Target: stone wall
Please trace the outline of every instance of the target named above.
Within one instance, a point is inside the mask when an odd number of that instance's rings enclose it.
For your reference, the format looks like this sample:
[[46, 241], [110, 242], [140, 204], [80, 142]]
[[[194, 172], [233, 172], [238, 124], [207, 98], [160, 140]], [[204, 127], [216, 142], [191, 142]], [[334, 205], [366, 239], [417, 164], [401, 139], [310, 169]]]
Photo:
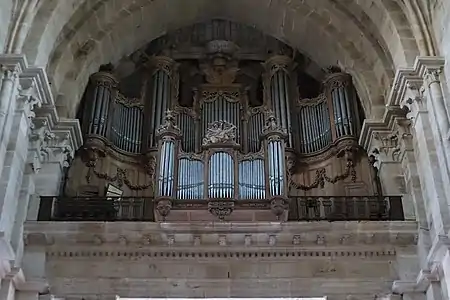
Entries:
[[6, 45], [8, 37], [9, 29], [11, 25], [10, 21], [12, 16], [13, 2], [13, 0], [5, 0], [0, 3], [0, 18], [1, 22], [0, 31], [0, 53], [4, 53], [3, 52], [6, 47]]
[[[408, 218], [418, 222], [416, 253], [396, 255], [397, 276], [392, 275], [389, 258], [380, 265], [387, 272], [379, 275], [388, 281], [347, 281], [341, 278], [314, 281], [310, 277], [318, 274], [306, 272], [301, 280], [293, 279], [280, 292], [301, 287], [315, 287], [322, 293], [337, 291], [348, 294], [358, 287], [373, 287], [362, 294], [373, 298], [375, 294], [393, 292], [407, 299], [448, 299], [450, 294], [449, 207], [450, 192], [449, 121], [447, 110], [449, 100], [450, 66], [444, 62], [450, 58], [450, 2], [445, 0], [312, 1], [268, 1], [244, 0], [216, 1], [194, 0], [187, 5], [182, 1], [175, 0], [168, 5], [166, 0], [123, 1], [41, 0], [15, 1], [23, 18], [16, 19], [11, 16], [12, 0], [3, 0], [0, 4], [0, 49], [7, 49], [9, 54], [0, 57], [2, 67], [0, 101], [0, 218], [1, 298], [6, 299], [34, 299], [46, 286], [46, 271], [59, 270], [58, 263], [67, 263], [66, 259], [51, 254], [47, 264], [47, 249], [52, 243], [50, 238], [44, 248], [29, 241], [25, 252], [22, 238], [23, 224], [27, 210], [31, 225], [36, 218], [38, 195], [50, 195], [58, 192], [61, 167], [66, 155], [81, 145], [81, 139], [76, 122], [59, 119], [55, 105], [63, 117], [73, 117], [90, 74], [97, 70], [100, 64], [118, 61], [125, 55], [166, 31], [212, 16], [219, 16], [250, 24], [299, 48], [321, 67], [336, 63], [353, 75], [368, 118], [360, 142], [370, 151], [375, 150], [379, 171], [383, 176], [384, 188], [404, 195], [404, 208]], [[159, 287], [184, 293], [196, 290], [187, 280], [170, 281], [166, 278], [149, 285], [147, 280], [113, 279], [108, 282], [83, 279], [73, 281], [54, 278], [60, 291], [90, 288], [95, 296], [104, 292], [101, 288], [120, 288], [131, 291], [140, 286], [144, 297]], [[241, 295], [248, 289], [269, 294], [277, 289], [271, 289], [272, 277], [269, 281], [240, 279], [233, 282]], [[302, 257], [297, 264], [314, 271], [316, 259], [310, 261]], [[82, 258], [84, 272], [90, 272], [93, 260]], [[351, 272], [353, 264], [361, 261], [348, 259], [345, 274], [357, 275]], [[224, 268], [226, 274], [237, 267], [232, 260]], [[229, 292], [231, 280], [222, 280], [224, 289]], [[9, 34], [12, 18], [19, 29]], [[102, 245], [90, 245], [86, 253], [101, 253], [91, 250]], [[286, 274], [298, 275], [294, 263], [291, 274], [287, 267]], [[33, 67], [42, 66], [50, 76], [51, 88], [43, 69]], [[118, 271], [128, 265], [128, 257], [124, 264], [118, 264]], [[68, 228], [56, 226], [66, 236]], [[234, 271], [235, 276], [244, 277], [245, 272]], [[248, 270], [256, 269], [258, 264], [250, 264]], [[23, 54], [27, 55], [31, 66], [26, 63]], [[261, 264], [262, 275], [267, 266]], [[42, 109], [32, 109], [40, 103]], [[296, 293], [308, 293], [299, 288]], [[35, 230], [41, 233], [49, 228]], [[113, 234], [122, 232], [116, 228]], [[96, 242], [103, 243], [100, 237]]]
[[183, 223], [93, 223], [88, 224], [40, 222], [26, 224], [25, 234], [30, 256], [33, 252], [36, 265], [45, 266], [45, 272], [53, 294], [61, 298], [112, 299], [117, 295], [124, 297], [298, 297], [326, 296], [331, 300], [354, 298], [367, 300], [390, 294], [394, 280], [414, 280], [419, 266], [414, 259], [416, 226], [415, 222], [360, 222], [311, 223], [227, 222], [218, 223], [202, 222], [193, 224]]

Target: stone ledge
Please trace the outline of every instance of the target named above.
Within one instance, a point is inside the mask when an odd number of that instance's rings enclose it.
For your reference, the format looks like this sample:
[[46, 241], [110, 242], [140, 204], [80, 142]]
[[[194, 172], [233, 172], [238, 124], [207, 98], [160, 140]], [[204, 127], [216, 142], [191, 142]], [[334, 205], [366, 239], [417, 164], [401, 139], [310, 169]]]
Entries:
[[80, 290], [84, 294], [115, 294], [124, 297], [182, 297], [186, 298], [197, 297], [296, 297], [311, 297], [323, 295], [333, 298], [342, 295], [348, 296], [350, 294], [355, 295], [362, 294], [371, 295], [373, 300], [377, 294], [383, 294], [390, 291], [392, 281], [386, 280], [347, 279], [341, 278], [308, 278], [262, 279], [258, 278], [233, 280], [229, 279], [182, 279], [162, 278], [158, 279], [112, 278], [98, 278], [94, 283], [91, 279], [75, 278], [53, 278], [52, 283], [52, 294], [63, 297], [68, 294], [80, 294]]
[[24, 238], [27, 245], [44, 246], [63, 246], [67, 245], [90, 246], [110, 245], [123, 246], [158, 246], [173, 249], [180, 247], [197, 248], [202, 247], [226, 249], [230, 247], [270, 247], [310, 247], [325, 249], [330, 246], [345, 247], [356, 245], [364, 245], [371, 247], [375, 245], [414, 246], [417, 241], [417, 223], [408, 221], [384, 222], [294, 222], [285, 223], [275, 222], [241, 223], [204, 222], [192, 223], [98, 222], [33, 222], [29, 221], [25, 223]]

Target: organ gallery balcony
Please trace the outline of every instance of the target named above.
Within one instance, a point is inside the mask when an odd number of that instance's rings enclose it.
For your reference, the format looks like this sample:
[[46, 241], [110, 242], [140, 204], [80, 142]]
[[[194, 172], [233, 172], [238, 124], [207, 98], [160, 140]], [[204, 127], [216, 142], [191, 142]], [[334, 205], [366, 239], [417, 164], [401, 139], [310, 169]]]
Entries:
[[[69, 197], [42, 197], [37, 221], [121, 221], [154, 222], [161, 219], [161, 214], [153, 198], [137, 197]], [[379, 197], [375, 196], [361, 197], [290, 197], [286, 221], [400, 221], [404, 220], [401, 197], [395, 196]], [[225, 200], [221, 201], [187, 200], [174, 200], [171, 209], [176, 216], [177, 212], [185, 213], [189, 211], [198, 216], [203, 216], [203, 220], [225, 220], [233, 214], [237, 214], [241, 211], [246, 212], [253, 209], [264, 212], [268, 215], [273, 214], [270, 200]], [[217, 211], [222, 209], [222, 213]]]
[[192, 48], [184, 44], [174, 52], [179, 37], [174, 36], [171, 51], [161, 51], [167, 44], [162, 41], [135, 55], [136, 69], [128, 75], [121, 74], [111, 65], [105, 65], [90, 77], [80, 112], [85, 142], [70, 162], [60, 197], [42, 198], [40, 220], [143, 221], [165, 222], [222, 221], [233, 222], [403, 220], [401, 197], [384, 197], [377, 173], [370, 157], [357, 143], [364, 115], [350, 75], [335, 67], [324, 71], [319, 78], [311, 78], [302, 68], [302, 58], [275, 40], [262, 52], [240, 40], [239, 44], [227, 38], [203, 40]]

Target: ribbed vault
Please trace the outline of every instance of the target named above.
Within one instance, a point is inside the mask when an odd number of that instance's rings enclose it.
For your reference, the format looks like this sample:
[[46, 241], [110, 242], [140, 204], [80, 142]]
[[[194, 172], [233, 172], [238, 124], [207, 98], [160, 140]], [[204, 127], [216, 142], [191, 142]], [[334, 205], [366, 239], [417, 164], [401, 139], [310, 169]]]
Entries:
[[421, 51], [402, 7], [397, 0], [360, 1], [356, 0], [153, 0], [71, 0], [57, 1], [43, 0], [25, 44], [25, 52], [35, 65], [46, 66], [56, 94], [59, 109], [63, 116], [73, 116], [89, 75], [97, 70], [100, 64], [111, 62], [116, 63], [124, 56], [154, 39], [172, 30], [211, 18], [223, 18], [252, 26], [283, 41], [296, 48], [322, 68], [336, 64], [352, 74], [367, 115], [376, 116], [378, 111], [374, 107], [384, 106], [384, 98], [388, 91], [396, 68], [412, 64], [415, 57]]

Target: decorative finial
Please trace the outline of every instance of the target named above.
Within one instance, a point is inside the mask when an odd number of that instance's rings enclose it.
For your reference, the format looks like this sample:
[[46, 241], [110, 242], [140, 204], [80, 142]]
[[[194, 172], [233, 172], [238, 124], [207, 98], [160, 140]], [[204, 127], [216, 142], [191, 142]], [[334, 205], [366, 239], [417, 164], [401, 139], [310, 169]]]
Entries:
[[167, 133], [172, 133], [172, 135], [180, 135], [181, 131], [177, 125], [176, 127], [175, 120], [175, 114], [172, 110], [168, 109], [165, 114], [164, 119], [164, 123], [158, 128], [157, 132], [160, 136]]

